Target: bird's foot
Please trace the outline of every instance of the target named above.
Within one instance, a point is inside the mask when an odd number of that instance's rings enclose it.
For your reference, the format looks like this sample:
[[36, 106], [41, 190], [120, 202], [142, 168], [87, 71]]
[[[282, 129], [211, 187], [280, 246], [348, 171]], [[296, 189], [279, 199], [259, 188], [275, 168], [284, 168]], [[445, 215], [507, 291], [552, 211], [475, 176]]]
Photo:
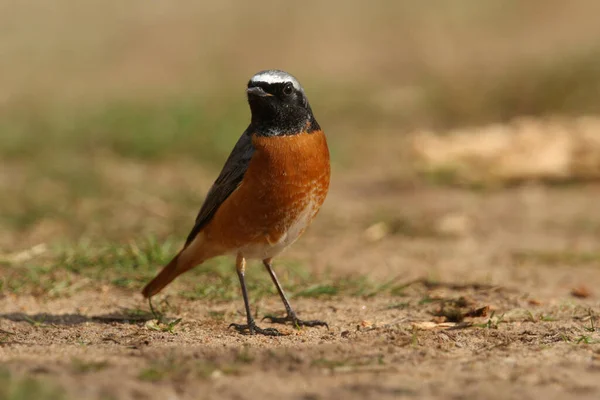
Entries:
[[284, 317], [279, 317], [268, 315], [263, 318], [263, 320], [268, 319], [271, 323], [284, 324], [290, 322], [294, 327], [298, 328], [302, 326], [312, 327], [321, 326], [325, 326], [328, 330], [329, 328], [327, 323], [323, 321], [319, 320], [300, 320], [293, 312], [288, 314]]
[[252, 322], [248, 324], [237, 324], [233, 323], [229, 325], [229, 328], [233, 327], [237, 332], [241, 334], [252, 335], [258, 334], [268, 336], [283, 336], [283, 334], [274, 328], [266, 328], [264, 329], [257, 326], [254, 321], [250, 321]]

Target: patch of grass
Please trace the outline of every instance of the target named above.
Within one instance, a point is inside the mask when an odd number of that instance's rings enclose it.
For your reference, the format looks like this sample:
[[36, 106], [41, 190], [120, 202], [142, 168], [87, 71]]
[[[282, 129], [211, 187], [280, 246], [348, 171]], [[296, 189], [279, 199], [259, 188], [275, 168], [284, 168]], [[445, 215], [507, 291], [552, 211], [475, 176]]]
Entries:
[[52, 297], [69, 294], [71, 291], [72, 277], [55, 266], [49, 263], [44, 265], [39, 263], [28, 263], [24, 265], [14, 265], [10, 267], [5, 267], [0, 269], [0, 293], [27, 294], [46, 294]]
[[531, 322], [537, 322], [537, 320], [534, 316], [533, 313], [529, 310], [525, 310], [523, 311], [526, 317], [526, 321]]
[[42, 318], [38, 320], [31, 318], [30, 317], [25, 315], [24, 318], [24, 320], [34, 327], [45, 327], [47, 326], [45, 323], [43, 318]]
[[181, 323], [182, 319], [178, 318], [171, 321], [164, 321], [161, 316], [157, 321], [151, 321], [145, 325], [150, 329], [156, 331], [171, 333], [174, 333], [175, 327]]
[[596, 315], [591, 308], [589, 309], [588, 310], [588, 314], [587, 318], [589, 321], [589, 326], [583, 326], [584, 330], [591, 333], [595, 333], [597, 329], [596, 322], [597, 315], [596, 317]]
[[577, 344], [595, 344], [600, 343], [598, 340], [596, 340], [592, 339], [592, 337], [588, 335], [581, 335], [577, 338], [576, 343]]
[[0, 270], [3, 291], [18, 294], [30, 293], [37, 294], [67, 295], [72, 292], [79, 278], [88, 278], [87, 282], [104, 282], [126, 288], [138, 288], [155, 275], [157, 267], [166, 264], [175, 253], [175, 242], [169, 239], [160, 241], [154, 237], [149, 237], [138, 242], [132, 242], [125, 244], [117, 244], [93, 245], [88, 241], [82, 241], [73, 246], [61, 245], [54, 249], [53, 254], [46, 257], [42, 260], [30, 262]]
[[13, 376], [8, 370], [0, 369], [0, 399], [5, 400], [29, 400], [33, 399], [40, 400], [68, 400], [65, 392], [54, 385], [48, 382], [30, 377], [25, 378]]
[[339, 288], [336, 286], [328, 284], [315, 284], [311, 286], [296, 293], [295, 292], [295, 297], [307, 297], [312, 298], [324, 296], [333, 296], [339, 294]]
[[124, 244], [108, 244], [94, 247], [90, 242], [84, 241], [73, 247], [65, 247], [59, 250], [59, 255], [56, 263], [67, 270], [87, 277], [97, 281], [107, 281], [116, 286], [127, 288], [139, 287], [153, 277], [156, 272], [156, 268], [167, 264], [176, 253], [177, 249], [175, 241], [170, 239], [160, 241], [156, 237], [150, 236], [138, 242], [131, 242]]
[[[372, 291], [377, 285], [364, 276], [335, 277], [329, 272], [316, 276], [301, 266], [295, 263], [290, 263], [280, 267], [274, 267], [278, 270], [280, 281], [290, 297], [307, 298], [333, 297], [339, 295], [364, 296]], [[238, 278], [233, 270], [233, 260], [216, 264], [197, 267], [198, 273], [205, 278], [200, 283], [196, 283], [195, 290], [182, 293], [187, 297], [195, 299], [228, 300], [240, 298], [240, 290]], [[269, 276], [265, 272], [263, 267], [257, 263], [246, 269], [247, 286], [253, 300], [255, 301], [264, 297], [277, 295], [276, 289]]]
[[[236, 299], [240, 297], [240, 293], [239, 280], [236, 273], [233, 259], [226, 257], [221, 257], [209, 261], [195, 268], [194, 274], [203, 279], [195, 279], [193, 289], [183, 292], [184, 296], [191, 299], [226, 300]], [[247, 286], [254, 299], [259, 299], [268, 295], [272, 295], [276, 293], [269, 277], [265, 272], [263, 267], [257, 263], [251, 263], [247, 269], [246, 276]], [[290, 270], [286, 270], [286, 275], [293, 275], [297, 268], [291, 267]]]
[[[62, 245], [56, 248], [42, 260], [6, 269], [7, 275], [1, 277], [0, 293], [69, 295], [79, 288], [104, 283], [127, 289], [140, 290], [165, 265], [169, 262], [179, 248], [180, 241], [168, 238], [163, 240], [150, 236], [135, 242], [99, 244], [84, 240], [72, 246]], [[407, 285], [396, 285], [396, 279], [380, 283], [361, 275], [336, 277], [329, 270], [316, 276], [297, 263], [282, 261], [276, 265], [283, 286], [291, 297], [312, 298], [342, 296], [372, 297], [385, 293], [396, 293]], [[187, 273], [187, 279], [175, 281], [179, 295], [191, 299], [202, 299], [218, 301], [226, 301], [241, 298], [239, 282], [235, 270], [233, 258], [219, 257], [208, 261]], [[251, 263], [247, 269], [247, 285], [253, 301], [269, 296], [277, 295], [276, 288], [260, 263]], [[167, 325], [157, 328], [172, 331], [175, 325]]]
[[[398, 276], [380, 284], [375, 284], [374, 287], [362, 295], [366, 298], [374, 297], [380, 294], [392, 291], [396, 293], [399, 291], [399, 287], [405, 286], [407, 285], [398, 285], [396, 284], [399, 278]], [[364, 286], [369, 286], [367, 281]]]
[[579, 344], [600, 344], [600, 339], [597, 328], [596, 324], [596, 320], [597, 316], [591, 308], [588, 311], [588, 316], [585, 318], [589, 321], [589, 325], [581, 326], [585, 333], [579, 336], [575, 343]]
[[410, 342], [411, 347], [416, 348], [420, 345], [419, 338], [419, 329], [415, 326], [413, 326], [412, 329], [411, 333]]
[[492, 311], [492, 312], [489, 318], [485, 323], [479, 324], [474, 324], [471, 326], [476, 327], [490, 329], [498, 329], [500, 324], [503, 323], [508, 323], [504, 319], [505, 314], [500, 315], [499, 317], [495, 317], [495, 311]]
[[[382, 283], [375, 282], [371, 280], [366, 276], [359, 275], [355, 276], [335, 277], [328, 271], [322, 276], [311, 276], [310, 279], [305, 275], [303, 279], [292, 282], [291, 292], [293, 293], [293, 297], [316, 298], [323, 297], [344, 296], [363, 297], [368, 298], [380, 294], [386, 293], [393, 289], [394, 280]], [[313, 283], [316, 281], [320, 283]]]

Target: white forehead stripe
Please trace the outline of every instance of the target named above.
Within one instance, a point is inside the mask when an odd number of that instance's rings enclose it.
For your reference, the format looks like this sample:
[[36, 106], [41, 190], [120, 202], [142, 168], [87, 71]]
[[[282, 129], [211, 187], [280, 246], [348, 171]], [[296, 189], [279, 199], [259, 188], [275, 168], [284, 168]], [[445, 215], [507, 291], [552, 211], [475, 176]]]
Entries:
[[269, 70], [267, 71], [262, 71], [256, 74], [252, 77], [250, 81], [255, 83], [258, 82], [263, 82], [271, 84], [276, 83], [284, 83], [289, 82], [293, 85], [296, 90], [303, 90], [299, 83], [294, 77], [283, 71], [275, 70]]

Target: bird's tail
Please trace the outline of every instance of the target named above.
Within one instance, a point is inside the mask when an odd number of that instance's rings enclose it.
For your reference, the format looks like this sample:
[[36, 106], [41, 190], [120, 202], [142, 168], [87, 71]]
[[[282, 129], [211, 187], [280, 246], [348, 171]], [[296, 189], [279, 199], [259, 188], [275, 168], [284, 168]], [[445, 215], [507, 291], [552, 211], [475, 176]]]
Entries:
[[160, 292], [164, 287], [174, 280], [174, 279], [191, 268], [196, 265], [189, 262], [184, 262], [182, 255], [183, 249], [166, 265], [156, 277], [143, 288], [142, 293], [145, 298], [148, 298], [153, 296]]

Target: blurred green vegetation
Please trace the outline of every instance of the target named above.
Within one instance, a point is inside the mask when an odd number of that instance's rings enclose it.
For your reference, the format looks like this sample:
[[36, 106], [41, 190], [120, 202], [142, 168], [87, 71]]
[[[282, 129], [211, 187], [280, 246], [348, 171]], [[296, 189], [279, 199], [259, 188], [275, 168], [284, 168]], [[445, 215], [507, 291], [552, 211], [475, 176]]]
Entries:
[[[432, 126], [441, 128], [509, 121], [518, 116], [582, 115], [600, 112], [600, 42], [598, 48], [591, 51], [535, 62], [506, 70], [496, 76], [491, 76], [485, 71], [468, 71], [446, 76], [425, 70], [415, 81], [416, 88], [409, 104], [403, 106], [394, 94], [388, 94], [384, 85], [373, 87], [359, 84], [341, 87], [325, 84], [309, 93], [317, 116], [332, 132], [330, 140], [335, 150], [338, 140], [358, 141], [365, 129], [409, 130]], [[217, 93], [188, 93], [156, 99], [112, 100], [85, 106], [50, 106], [42, 104], [10, 104], [0, 111], [0, 156], [5, 160], [51, 164], [63, 158], [76, 159], [106, 152], [117, 156], [142, 160], [149, 162], [177, 158], [189, 158], [202, 164], [219, 166], [249, 122], [249, 112], [242, 90], [237, 90], [229, 97], [212, 97]], [[337, 127], [344, 127], [343, 133], [338, 131]]]
[[[479, 125], [497, 122], [507, 122], [517, 117], [528, 116], [569, 115], [576, 116], [596, 113], [600, 110], [600, 45], [595, 50], [540, 61], [504, 71], [496, 77], [492, 77], [477, 73], [470, 76], [462, 76], [455, 80], [445, 80], [434, 77], [424, 83], [427, 99], [422, 115], [428, 115], [434, 125], [443, 128], [450, 128], [467, 125]], [[420, 124], [424, 121], [408, 121], [412, 124]]]
[[33, 378], [16, 377], [8, 371], [4, 369], [0, 369], [0, 399], [7, 400], [66, 400], [68, 396], [54, 385], [48, 382]]
[[172, 157], [189, 157], [208, 164], [222, 161], [223, 156], [229, 152], [231, 143], [245, 130], [248, 118], [243, 96], [228, 103], [216, 105], [208, 99], [185, 96], [181, 98], [169, 98], [158, 101], [120, 101], [97, 105], [91, 108], [52, 109], [41, 106], [20, 105], [6, 108], [0, 115], [0, 129], [3, 138], [0, 147], [1, 156], [8, 161], [22, 160], [48, 163], [68, 157], [87, 157], [91, 155], [106, 152], [119, 156], [150, 161]]
[[[382, 1], [368, 4], [359, 1], [291, 4], [275, 13], [266, 1], [253, 2], [158, 4], [109, 2], [93, 0], [75, 8], [63, 0], [50, 7], [41, 1], [8, 3], [0, 14], [2, 58], [0, 62], [0, 160], [0, 255], [38, 243], [100, 238], [117, 243], [139, 235], [152, 234], [162, 239], [186, 233], [208, 187], [235, 142], [250, 121], [243, 90], [246, 80], [257, 70], [282, 67], [297, 76], [304, 85], [318, 120], [327, 132], [338, 179], [353, 168], [364, 170], [390, 161], [380, 153], [392, 154], [396, 176], [413, 176], [414, 161], [406, 154], [408, 132], [429, 128], [444, 128], [508, 120], [520, 116], [595, 114], [600, 108], [600, 27], [596, 19], [598, 2], [531, 1], [435, 3]], [[250, 16], [258, 9], [263, 9], [258, 22]], [[320, 29], [306, 29], [307, 22]]]

